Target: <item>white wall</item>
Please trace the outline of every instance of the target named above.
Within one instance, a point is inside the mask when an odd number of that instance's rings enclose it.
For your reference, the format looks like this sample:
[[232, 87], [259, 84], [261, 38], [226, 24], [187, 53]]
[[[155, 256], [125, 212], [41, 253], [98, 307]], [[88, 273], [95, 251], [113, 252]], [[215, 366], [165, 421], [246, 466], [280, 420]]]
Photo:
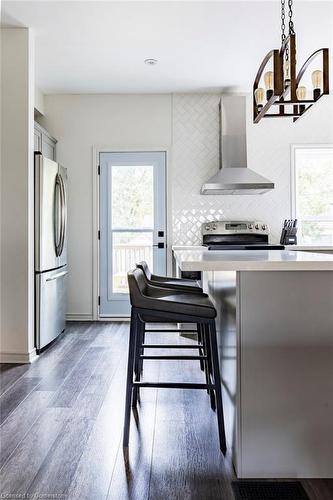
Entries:
[[68, 313], [72, 317], [92, 317], [92, 146], [116, 148], [168, 147], [172, 146], [168, 164], [169, 180], [169, 213], [171, 225], [171, 241], [176, 244], [200, 244], [200, 226], [203, 221], [219, 218], [259, 218], [271, 225], [273, 241], [278, 239], [282, 220], [290, 215], [290, 144], [297, 143], [333, 142], [333, 114], [332, 97], [322, 100], [305, 116], [295, 124], [288, 120], [264, 120], [256, 126], [251, 123], [251, 104], [248, 98], [248, 166], [275, 182], [277, 189], [264, 195], [250, 196], [203, 196], [199, 194], [202, 183], [215, 173], [218, 167], [218, 101], [220, 96], [216, 94], [177, 94], [172, 96], [168, 95], [60, 95], [46, 96], [46, 116], [41, 122], [58, 139], [57, 150], [58, 160], [68, 168], [69, 182], [69, 264], [70, 268]]
[[33, 40], [28, 29], [1, 29], [1, 202], [1, 357], [2, 361], [25, 362], [30, 361], [34, 351], [34, 293], [33, 280], [34, 276], [33, 233], [33, 121], [34, 89]]
[[34, 96], [35, 100], [34, 101], [34, 108], [39, 114], [43, 115], [45, 114], [44, 107], [44, 95], [42, 91], [41, 91], [39, 87], [35, 86], [35, 91]]
[[57, 149], [57, 160], [68, 168], [68, 261], [70, 272], [68, 298], [68, 313], [71, 318], [92, 318], [92, 259], [92, 182], [93, 146], [99, 147], [120, 148], [171, 147], [171, 96], [163, 95], [51, 95], [45, 97], [46, 117], [41, 120], [42, 125], [58, 140]]

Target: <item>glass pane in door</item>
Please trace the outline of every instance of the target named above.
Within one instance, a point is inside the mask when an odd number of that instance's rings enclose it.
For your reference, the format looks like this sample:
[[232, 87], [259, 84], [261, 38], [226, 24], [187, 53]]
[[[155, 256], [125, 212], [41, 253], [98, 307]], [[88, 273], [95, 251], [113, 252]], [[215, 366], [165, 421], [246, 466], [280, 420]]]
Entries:
[[147, 228], [152, 229], [154, 225], [154, 213], [153, 190], [154, 186], [153, 165], [138, 165], [132, 166], [120, 165], [122, 166], [113, 165], [111, 178], [112, 222], [112, 228], [133, 228], [137, 229], [142, 228]]
[[137, 232], [120, 232], [114, 231], [112, 235], [112, 292], [115, 294], [128, 294], [127, 275], [128, 270], [135, 268], [136, 263], [145, 260], [150, 268], [153, 268], [153, 231]]

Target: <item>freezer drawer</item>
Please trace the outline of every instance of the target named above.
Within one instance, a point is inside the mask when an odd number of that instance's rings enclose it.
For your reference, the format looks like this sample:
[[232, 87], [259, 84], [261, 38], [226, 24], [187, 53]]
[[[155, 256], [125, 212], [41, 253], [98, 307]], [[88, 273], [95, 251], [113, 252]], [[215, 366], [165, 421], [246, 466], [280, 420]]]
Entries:
[[36, 349], [38, 351], [44, 347], [57, 337], [65, 328], [67, 285], [67, 265], [52, 271], [36, 274]]

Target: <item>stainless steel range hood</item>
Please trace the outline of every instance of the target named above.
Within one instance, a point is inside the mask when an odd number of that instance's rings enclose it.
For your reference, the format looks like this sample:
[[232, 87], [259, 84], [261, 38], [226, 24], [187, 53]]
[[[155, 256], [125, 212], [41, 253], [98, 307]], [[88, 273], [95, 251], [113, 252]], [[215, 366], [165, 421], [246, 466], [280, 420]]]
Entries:
[[220, 130], [219, 137], [220, 167], [217, 173], [201, 186], [201, 194], [207, 195], [212, 194], [233, 195], [258, 194], [262, 194], [274, 189], [274, 183], [250, 169], [247, 166], [246, 129], [246, 96], [223, 96], [219, 104]]

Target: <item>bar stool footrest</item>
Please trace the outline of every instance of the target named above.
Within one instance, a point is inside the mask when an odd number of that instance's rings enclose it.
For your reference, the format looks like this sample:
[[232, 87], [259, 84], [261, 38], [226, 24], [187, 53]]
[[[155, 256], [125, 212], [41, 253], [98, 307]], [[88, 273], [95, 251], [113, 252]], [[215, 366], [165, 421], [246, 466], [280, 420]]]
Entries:
[[139, 357], [140, 359], [153, 360], [206, 360], [209, 358], [206, 356], [195, 356], [187, 355], [189, 356], [181, 355], [140, 355]]
[[142, 344], [142, 348], [167, 349], [202, 349], [204, 345], [200, 344], [192, 345], [170, 344]]
[[178, 333], [196, 333], [197, 335], [197, 330], [178, 329], [145, 329], [146, 334], [147, 333], [151, 332], [164, 333], [171, 333], [169, 332]]
[[138, 382], [134, 381], [133, 384], [134, 387], [151, 388], [168, 388], [191, 389], [210, 389], [214, 390], [216, 385], [212, 384], [189, 383], [173, 382]]

